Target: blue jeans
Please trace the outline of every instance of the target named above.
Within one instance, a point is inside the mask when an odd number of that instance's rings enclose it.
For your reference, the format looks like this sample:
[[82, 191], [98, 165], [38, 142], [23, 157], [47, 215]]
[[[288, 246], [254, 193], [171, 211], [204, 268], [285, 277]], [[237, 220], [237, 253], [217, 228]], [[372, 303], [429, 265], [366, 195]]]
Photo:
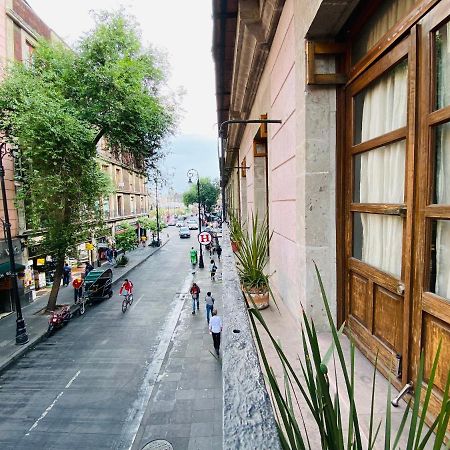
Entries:
[[199, 297], [196, 297], [192, 296], [192, 309], [195, 314], [195, 308], [197, 304], [197, 310], [199, 310]]
[[212, 316], [213, 306], [213, 305], [206, 304], [206, 309], [207, 321], [209, 325], [210, 317], [210, 313]]

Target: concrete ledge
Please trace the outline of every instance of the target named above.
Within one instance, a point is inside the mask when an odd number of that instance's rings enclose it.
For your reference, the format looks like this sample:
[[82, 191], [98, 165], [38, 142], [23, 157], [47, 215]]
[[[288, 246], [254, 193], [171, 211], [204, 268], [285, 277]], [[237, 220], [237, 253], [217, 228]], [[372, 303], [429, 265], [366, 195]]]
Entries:
[[265, 449], [280, 450], [280, 444], [272, 407], [266, 388], [251, 330], [246, 305], [243, 297], [232, 251], [227, 226], [223, 223], [223, 236], [222, 240], [223, 256], [222, 268], [223, 282], [223, 310], [222, 314], [224, 326], [222, 336], [223, 407], [223, 450]]

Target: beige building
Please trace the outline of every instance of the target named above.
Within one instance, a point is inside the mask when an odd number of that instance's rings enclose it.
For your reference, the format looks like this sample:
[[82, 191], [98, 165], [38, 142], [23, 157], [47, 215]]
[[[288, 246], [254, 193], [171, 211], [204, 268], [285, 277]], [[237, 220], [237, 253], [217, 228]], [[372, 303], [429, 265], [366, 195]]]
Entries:
[[226, 187], [226, 204], [247, 221], [253, 211], [268, 215], [273, 237], [270, 249], [271, 288], [298, 321], [303, 308], [322, 329], [325, 323], [313, 262], [319, 266], [337, 323], [345, 323], [360, 349], [372, 362], [377, 354], [379, 371], [392, 375], [396, 387], [400, 388], [417, 375], [420, 352], [424, 352], [426, 377], [441, 339], [443, 347], [432, 398], [432, 411], [436, 411], [444, 392], [450, 361], [450, 0], [384, 0], [331, 2], [322, 0], [236, 0], [224, 2], [213, 0], [218, 124], [230, 119], [281, 119], [281, 125], [236, 124], [228, 126], [222, 179]]

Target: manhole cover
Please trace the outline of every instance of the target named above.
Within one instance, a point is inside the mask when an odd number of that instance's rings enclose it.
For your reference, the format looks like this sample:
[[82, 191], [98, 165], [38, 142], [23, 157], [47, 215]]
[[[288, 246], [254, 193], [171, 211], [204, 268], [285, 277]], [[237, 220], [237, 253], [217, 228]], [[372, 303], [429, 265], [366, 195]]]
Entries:
[[146, 444], [142, 449], [143, 450], [173, 450], [173, 445], [172, 447], [171, 443], [166, 440], [160, 439], [156, 440], [154, 440]]

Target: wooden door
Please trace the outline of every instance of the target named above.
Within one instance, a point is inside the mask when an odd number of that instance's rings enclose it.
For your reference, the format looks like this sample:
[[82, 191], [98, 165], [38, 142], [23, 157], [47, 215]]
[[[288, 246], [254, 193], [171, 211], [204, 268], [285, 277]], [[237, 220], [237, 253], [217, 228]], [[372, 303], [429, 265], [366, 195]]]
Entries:
[[346, 127], [345, 224], [345, 313], [347, 320], [347, 327], [361, 350], [372, 360], [378, 355], [378, 367], [384, 373], [394, 374], [395, 384], [399, 387], [407, 381], [407, 372], [404, 367], [408, 357], [409, 346], [411, 293], [410, 287], [413, 210], [413, 176], [415, 136], [415, 118], [416, 40], [414, 33], [406, 38], [351, 83], [346, 89]]
[[440, 341], [442, 348], [435, 381], [433, 394], [430, 404], [432, 414], [437, 412], [450, 368], [450, 0], [443, 0], [419, 22], [418, 29], [420, 51], [419, 94], [418, 112], [420, 120], [419, 129], [419, 145], [416, 181], [416, 206], [417, 214], [415, 235], [414, 296], [411, 370], [412, 380], [416, 377], [420, 354], [424, 352], [426, 382]]

